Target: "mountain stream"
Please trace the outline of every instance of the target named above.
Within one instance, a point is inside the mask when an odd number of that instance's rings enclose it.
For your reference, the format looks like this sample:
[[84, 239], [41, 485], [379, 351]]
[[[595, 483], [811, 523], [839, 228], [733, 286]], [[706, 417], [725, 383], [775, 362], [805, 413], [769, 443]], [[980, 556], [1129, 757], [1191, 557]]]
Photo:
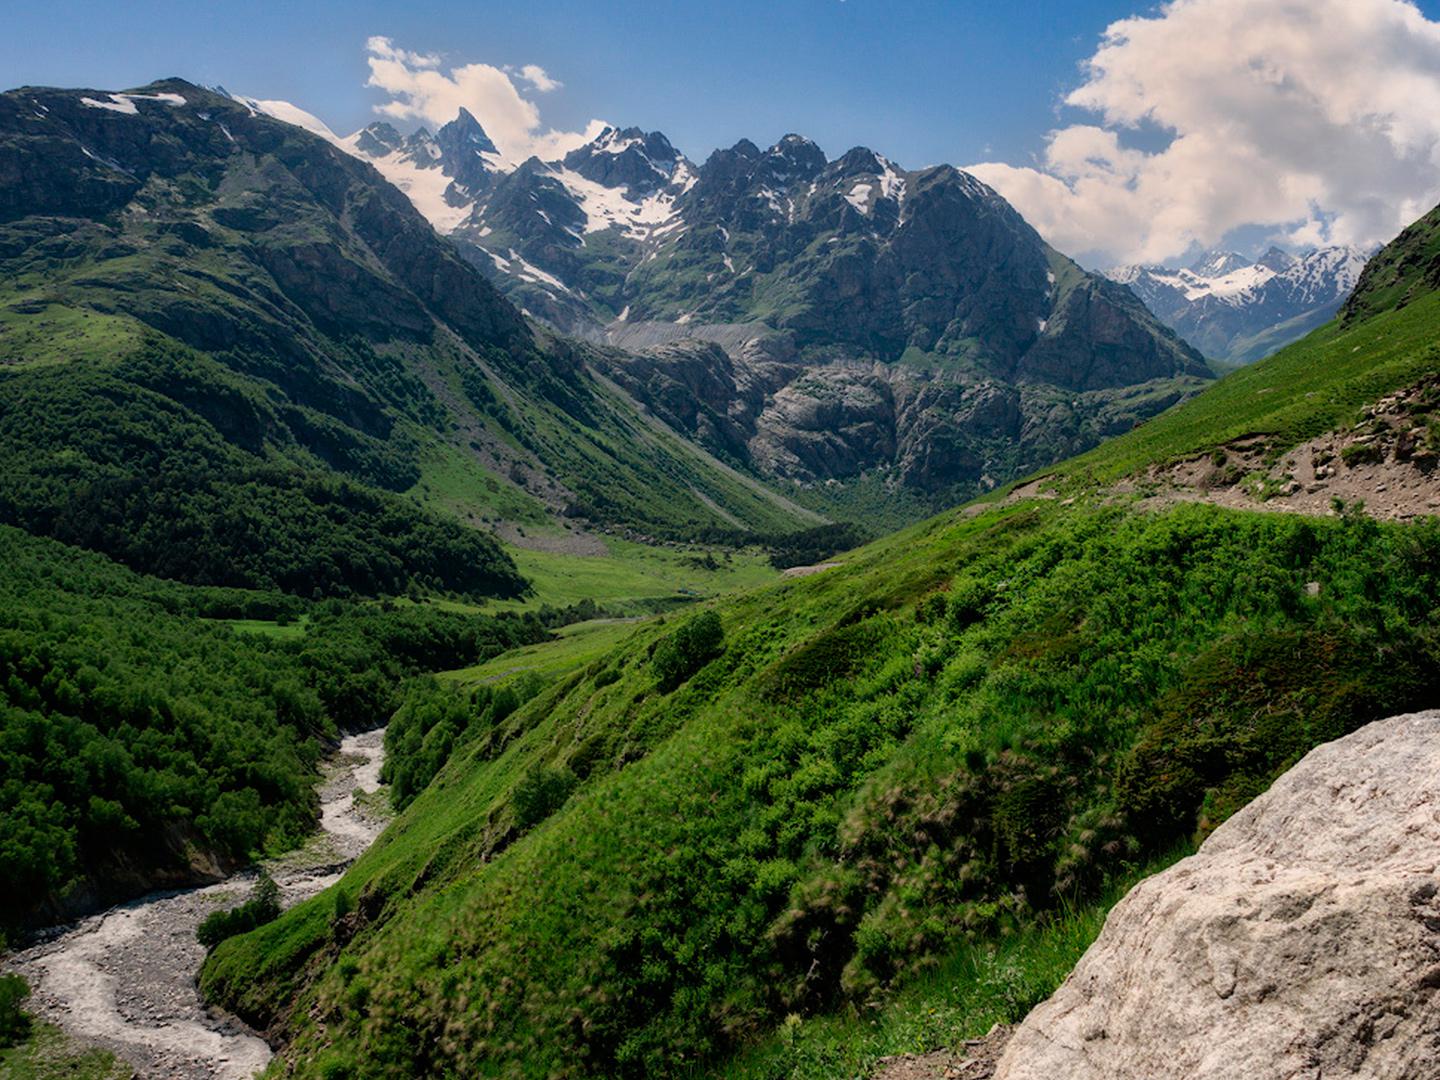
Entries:
[[[218, 884], [177, 892], [157, 893], [43, 934], [40, 942], [11, 957], [4, 967], [26, 976], [34, 992], [26, 1008], [85, 1044], [103, 1047], [134, 1067], [140, 1080], [249, 1080], [270, 1061], [271, 1051], [264, 1041], [233, 1018], [208, 1009], [199, 997], [196, 977], [206, 951], [196, 940], [196, 927], [213, 911], [243, 902], [250, 895], [255, 873], [246, 871]], [[386, 823], [382, 799], [355, 799], [356, 792], [373, 793], [379, 789], [384, 730], [344, 737], [338, 753], [324, 765], [320, 784], [321, 830], [302, 849], [266, 864], [288, 907], [325, 889], [370, 845]]]

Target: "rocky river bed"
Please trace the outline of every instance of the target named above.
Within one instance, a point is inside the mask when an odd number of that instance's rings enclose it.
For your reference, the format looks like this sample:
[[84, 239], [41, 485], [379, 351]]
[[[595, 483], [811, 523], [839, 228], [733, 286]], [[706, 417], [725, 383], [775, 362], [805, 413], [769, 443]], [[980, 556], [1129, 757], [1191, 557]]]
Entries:
[[[195, 938], [198, 924], [213, 911], [240, 903], [249, 896], [255, 875], [246, 872], [214, 885], [184, 891], [154, 894], [46, 933], [39, 942], [12, 957], [4, 966], [27, 977], [33, 990], [28, 1009], [81, 1042], [106, 1049], [133, 1066], [143, 1080], [248, 1080], [271, 1059], [268, 1044], [234, 1019], [207, 1008], [199, 996], [195, 978], [205, 953]], [[312, 896], [337, 880], [345, 867], [367, 848], [386, 823], [381, 799], [356, 798], [356, 794], [377, 792], [383, 755], [383, 729], [343, 738], [338, 754], [325, 764], [320, 787], [321, 829], [305, 847], [267, 865], [287, 906]]]

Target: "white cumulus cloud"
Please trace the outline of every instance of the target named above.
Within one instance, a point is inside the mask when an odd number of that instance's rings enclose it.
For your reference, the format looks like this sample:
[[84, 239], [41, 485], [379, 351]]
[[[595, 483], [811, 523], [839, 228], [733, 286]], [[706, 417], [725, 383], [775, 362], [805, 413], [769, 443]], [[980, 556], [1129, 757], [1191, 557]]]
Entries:
[[543, 160], [552, 160], [596, 137], [605, 124], [593, 119], [581, 133], [544, 128], [538, 106], [520, 91], [516, 79], [537, 93], [553, 91], [562, 85], [538, 65], [527, 64], [512, 74], [501, 68], [477, 62], [444, 69], [440, 57], [398, 49], [389, 38], [376, 36], [366, 42], [370, 75], [366, 85], [384, 91], [391, 99], [375, 107], [377, 112], [398, 119], [418, 119], [437, 127], [454, 119], [462, 107], [468, 109], [478, 120], [506, 158], [517, 162], [536, 155]]
[[535, 64], [526, 64], [519, 69], [517, 73], [522, 81], [527, 83], [538, 92], [546, 93], [563, 87], [563, 83], [550, 77], [544, 68]]
[[1056, 247], [1093, 260], [1158, 262], [1215, 244], [1235, 229], [1259, 226], [1294, 244], [1384, 242], [1440, 200], [1440, 23], [1431, 22], [1408, 0], [1169, 0], [1153, 15], [1128, 18], [1110, 25], [1065, 104], [1089, 116], [1049, 133], [1043, 154], [1033, 167], [986, 162], [970, 170], [1001, 192]]

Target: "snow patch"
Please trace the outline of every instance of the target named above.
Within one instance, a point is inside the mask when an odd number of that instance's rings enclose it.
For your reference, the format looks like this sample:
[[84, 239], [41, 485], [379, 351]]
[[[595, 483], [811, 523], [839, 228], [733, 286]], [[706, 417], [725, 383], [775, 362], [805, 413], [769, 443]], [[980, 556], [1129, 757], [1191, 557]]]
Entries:
[[357, 146], [361, 133], [357, 133], [343, 140], [336, 140], [335, 144], [345, 152], [369, 162], [388, 181], [407, 195], [414, 207], [442, 234], [451, 233], [469, 217], [474, 204], [452, 205], [445, 197], [451, 185], [451, 180], [435, 167], [420, 167], [409, 158], [406, 149], [400, 148], [381, 158], [369, 157], [360, 152]]
[[231, 95], [233, 99], [251, 109], [252, 113], [259, 113], [303, 129], [322, 138], [336, 146], [353, 154], [353, 150], [322, 121], [317, 117], [293, 104], [282, 100], [265, 100]]
[[81, 97], [81, 104], [87, 107], [108, 110], [127, 115], [139, 115], [135, 101], [157, 101], [173, 107], [186, 105], [186, 99], [181, 95], [172, 93], [150, 94], [113, 93], [108, 95], [109, 101], [104, 101], [89, 97]]
[[879, 178], [881, 198], [894, 200], [903, 206], [906, 192], [906, 183], [904, 175], [892, 162], [882, 156], [876, 155], [883, 164], [883, 170]]
[[102, 156], [95, 153], [83, 144], [79, 144], [83, 153], [88, 157], [114, 170], [130, 176], [135, 175], [114, 159]]
[[104, 101], [89, 97], [81, 97], [81, 104], [87, 107], [112, 111], [128, 115], [138, 115], [138, 109], [133, 102], [123, 95], [112, 94], [109, 101]]
[[530, 263], [511, 248], [509, 252], [510, 261], [518, 264], [519, 268], [516, 272], [521, 279], [537, 284], [543, 284], [567, 293], [572, 291], [558, 279]]
[[585, 233], [601, 232], [611, 228], [619, 228], [631, 239], [644, 239], [664, 226], [676, 224], [675, 195], [668, 189], [637, 202], [627, 198], [622, 188], [607, 187], [563, 166], [552, 166], [551, 170], [575, 200], [586, 218]]
[[877, 185], [873, 182], [861, 180], [854, 184], [849, 192], [845, 196], [846, 201], [862, 214], [869, 215]]

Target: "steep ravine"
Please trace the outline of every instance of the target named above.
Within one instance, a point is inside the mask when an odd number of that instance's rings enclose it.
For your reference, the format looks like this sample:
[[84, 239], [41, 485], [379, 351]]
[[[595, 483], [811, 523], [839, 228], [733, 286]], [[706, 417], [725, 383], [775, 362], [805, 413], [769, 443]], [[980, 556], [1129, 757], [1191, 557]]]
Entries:
[[[194, 981], [205, 952], [195, 939], [197, 926], [209, 913], [247, 898], [254, 875], [246, 873], [218, 884], [193, 890], [156, 894], [59, 929], [48, 939], [12, 957], [7, 967], [25, 976], [34, 990], [29, 1009], [83, 1042], [105, 1048], [135, 1067], [138, 1077], [180, 1080], [247, 1080], [266, 1065], [272, 1055], [266, 1043], [238, 1022], [205, 1008]], [[384, 818], [372, 808], [356, 804], [355, 793], [378, 791], [384, 734], [382, 729], [343, 738], [338, 754], [325, 767], [321, 785], [321, 831], [301, 850], [268, 865], [287, 906], [312, 896], [338, 879], [344, 868], [364, 851], [383, 828]]]

